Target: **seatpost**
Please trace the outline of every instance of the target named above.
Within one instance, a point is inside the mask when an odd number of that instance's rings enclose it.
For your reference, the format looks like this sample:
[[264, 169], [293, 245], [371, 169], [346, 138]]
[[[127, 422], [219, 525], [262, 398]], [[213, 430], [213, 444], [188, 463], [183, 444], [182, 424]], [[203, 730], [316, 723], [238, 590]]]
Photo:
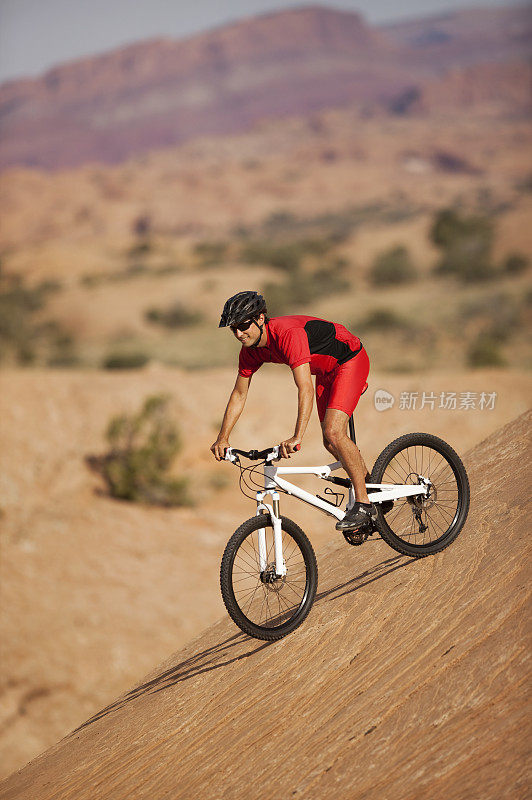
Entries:
[[356, 437], [355, 433], [354, 418], [352, 414], [349, 420], [349, 435], [352, 441], [356, 444]]

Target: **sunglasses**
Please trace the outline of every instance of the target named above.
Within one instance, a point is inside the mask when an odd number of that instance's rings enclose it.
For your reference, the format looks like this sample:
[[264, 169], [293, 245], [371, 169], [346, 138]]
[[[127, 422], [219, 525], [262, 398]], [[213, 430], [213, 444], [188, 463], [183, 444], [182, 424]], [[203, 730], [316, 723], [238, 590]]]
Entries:
[[230, 327], [234, 334], [237, 330], [244, 331], [248, 330], [251, 325], [252, 325], [254, 321], [255, 320], [252, 319], [242, 322], [237, 325], [231, 325]]

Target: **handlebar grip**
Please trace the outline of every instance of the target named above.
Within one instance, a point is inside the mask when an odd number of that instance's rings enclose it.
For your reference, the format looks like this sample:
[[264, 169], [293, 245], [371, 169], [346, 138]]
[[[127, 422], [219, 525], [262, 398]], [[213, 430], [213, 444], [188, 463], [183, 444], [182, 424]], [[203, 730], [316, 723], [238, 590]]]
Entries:
[[299, 444], [300, 445], [296, 445], [294, 449], [295, 451], [299, 451], [301, 449], [301, 445]]

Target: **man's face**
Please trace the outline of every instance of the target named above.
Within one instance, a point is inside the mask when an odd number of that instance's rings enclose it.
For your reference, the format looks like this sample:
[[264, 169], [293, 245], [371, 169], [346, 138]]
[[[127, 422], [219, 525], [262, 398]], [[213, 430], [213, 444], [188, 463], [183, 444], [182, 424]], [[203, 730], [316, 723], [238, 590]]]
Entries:
[[[244, 347], [250, 347], [256, 343], [260, 337], [261, 333], [258, 326], [263, 325], [264, 323], [264, 314], [262, 314], [253, 320], [247, 320], [241, 324], [242, 328], [235, 326], [231, 326], [231, 329], [234, 335]], [[248, 327], [248, 322], [250, 323]]]

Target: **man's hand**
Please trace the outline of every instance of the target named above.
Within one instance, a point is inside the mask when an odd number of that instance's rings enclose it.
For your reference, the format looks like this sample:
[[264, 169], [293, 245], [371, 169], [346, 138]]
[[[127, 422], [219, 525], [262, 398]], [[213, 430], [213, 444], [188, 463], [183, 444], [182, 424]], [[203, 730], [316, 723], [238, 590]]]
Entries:
[[290, 438], [281, 442], [280, 445], [280, 453], [281, 457], [286, 458], [290, 458], [290, 454], [295, 452], [300, 449], [301, 445], [301, 438], [294, 436]]
[[225, 455], [225, 451], [230, 445], [228, 439], [218, 438], [215, 442], [211, 447], [211, 451], [214, 455], [217, 461], [223, 460]]

